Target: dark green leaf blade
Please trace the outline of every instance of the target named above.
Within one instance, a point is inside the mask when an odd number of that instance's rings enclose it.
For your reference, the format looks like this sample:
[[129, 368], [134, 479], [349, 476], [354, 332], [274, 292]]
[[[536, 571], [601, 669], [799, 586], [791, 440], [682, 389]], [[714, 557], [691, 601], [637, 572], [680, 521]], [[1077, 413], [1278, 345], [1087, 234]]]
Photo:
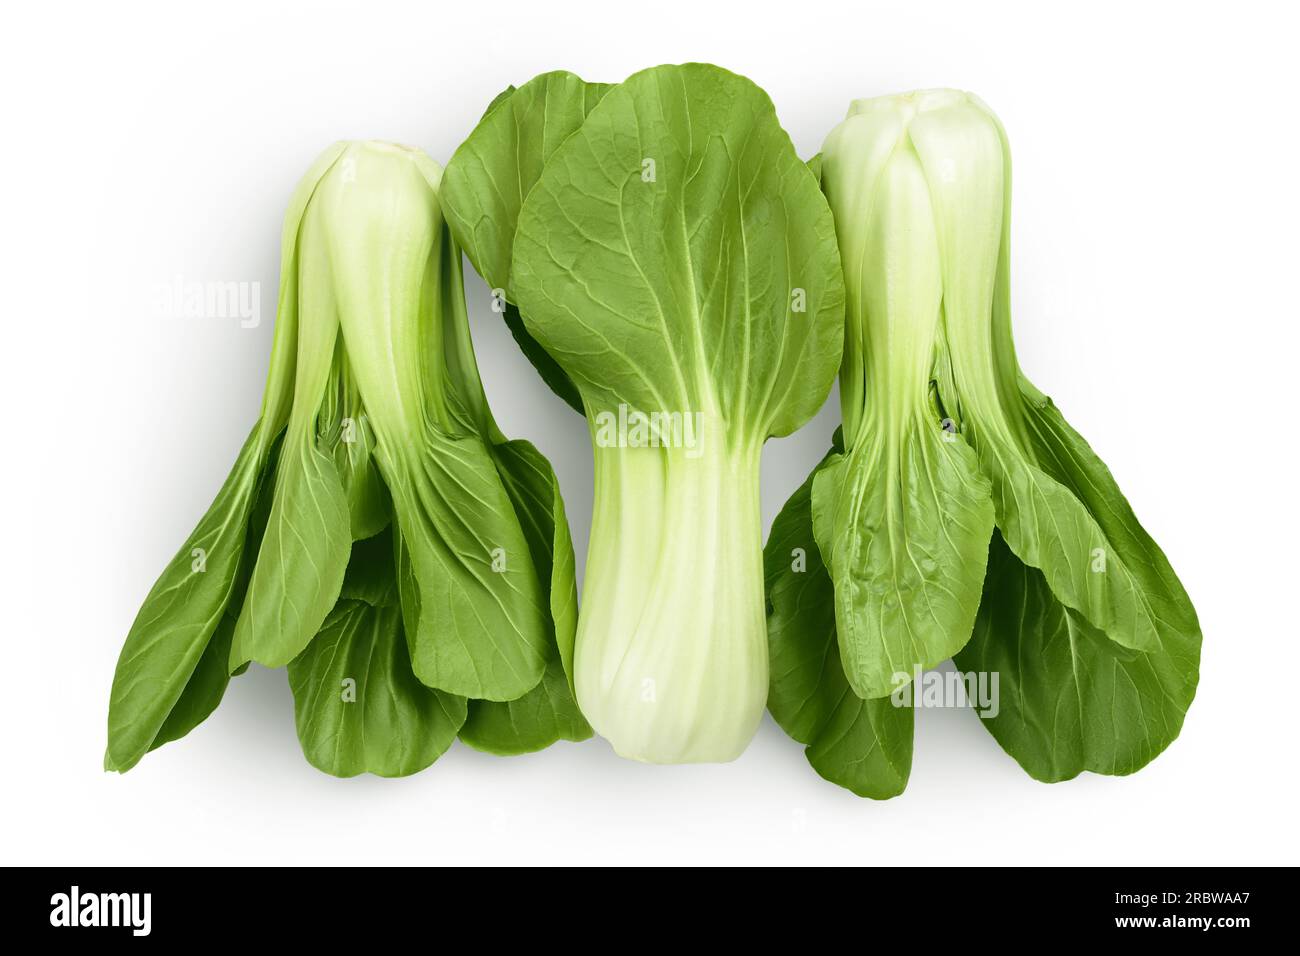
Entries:
[[582, 741], [592, 737], [592, 731], [573, 698], [565, 673], [559, 660], [557, 656], [549, 661], [542, 681], [518, 700], [503, 702], [469, 700], [467, 720], [460, 729], [460, 739], [476, 750], [503, 756], [515, 755], [543, 750], [559, 740]]
[[376, 535], [389, 524], [391, 513], [391, 503], [374, 455], [377, 436], [362, 406], [360, 396], [346, 371], [346, 361], [340, 341], [336, 364], [338, 388], [332, 388], [318, 423], [318, 437], [322, 447], [330, 449], [342, 486], [349, 510], [351, 538], [361, 540]]
[[575, 566], [573, 549], [558, 483], [549, 463], [529, 442], [517, 440], [492, 447], [498, 469], [528, 541], [534, 566], [547, 594], [553, 628], [546, 672], [541, 682], [519, 700], [508, 702], [470, 701], [468, 720], [460, 733], [463, 740], [474, 748], [498, 754], [514, 754], [539, 750], [561, 739], [577, 741], [589, 738], [593, 733], [574, 700], [572, 658], [577, 614]]
[[151, 751], [165, 744], [184, 737], [212, 714], [220, 702], [231, 679], [244, 673], [248, 666], [229, 672], [228, 662], [234, 630], [247, 589], [252, 569], [271, 509], [275, 470], [278, 460], [280, 441], [278, 437], [272, 445], [259, 485], [256, 501], [248, 521], [242, 558], [224, 614], [200, 661], [150, 747]]
[[553, 637], [570, 686], [573, 681], [572, 657], [577, 620], [577, 596], [575, 557], [564, 505], [557, 478], [549, 462], [531, 443], [524, 440], [514, 440], [493, 446], [492, 450], [498, 469], [527, 539], [537, 573], [546, 590], [553, 628]]
[[475, 435], [449, 436], [432, 426], [426, 429], [427, 452], [392, 470], [387, 476], [406, 558], [399, 565], [399, 579], [410, 570], [402, 595], [408, 626], [419, 619], [411, 649], [415, 672], [426, 685], [464, 697], [501, 701], [518, 699], [541, 682], [546, 663], [550, 624], [546, 604], [525, 535], [486, 443]]
[[295, 703], [295, 720], [303, 752], [312, 765], [335, 776], [350, 777], [366, 772], [386, 777], [406, 776], [428, 767], [449, 748], [466, 716], [466, 700], [427, 688], [414, 676], [402, 628], [400, 608], [395, 605], [375, 606], [361, 601], [341, 600], [307, 648], [287, 666]]
[[1108, 548], [1105, 576], [1125, 574], [1136, 599], [1128, 615], [1117, 615], [1114, 627], [1128, 633], [1139, 630], [1154, 639], [1119, 638], [1107, 628], [1110, 637], [1127, 647], [1160, 650], [1170, 643], [1200, 646], [1201, 632], [1195, 609], [1162, 550], [1143, 528], [1110, 471], [1085, 440], [1069, 425], [1051, 400], [1028, 383], [1022, 381], [1029, 440], [1040, 468], [1072, 493], [1092, 518], [1104, 536]]
[[511, 334], [521, 351], [534, 367], [546, 385], [560, 398], [581, 415], [585, 413], [580, 393], [570, 377], [529, 332], [517, 307], [507, 302], [504, 307], [504, 319]]
[[151, 747], [200, 664], [236, 590], [250, 516], [266, 460], [268, 442], [259, 421], [245, 443], [228, 478], [202, 520], [152, 588], [136, 618], [123, 647], [114, 677], [108, 720], [109, 740], [105, 768], [124, 772], [134, 766]]
[[1149, 763], [1177, 737], [1197, 686], [1200, 640], [1170, 632], [1158, 652], [1135, 652], [1117, 644], [1055, 598], [1041, 572], [1022, 563], [998, 534], [993, 538], [983, 602], [971, 642], [954, 658], [959, 669], [999, 675], [998, 713], [983, 720], [999, 744], [1034, 778], [1048, 783], [1069, 779], [1084, 771], [1120, 775], [1134, 772]]
[[399, 594], [394, 557], [394, 545], [391, 529], [386, 529], [376, 535], [353, 543], [346, 573], [340, 593], [340, 600], [353, 600], [365, 602], [373, 606], [395, 606], [399, 604]]
[[209, 717], [220, 703], [231, 678], [228, 666], [229, 652], [237, 616], [227, 611], [222, 617], [199, 662], [149, 747], [150, 751], [183, 737]]
[[[588, 83], [566, 71], [556, 71], [536, 76], [519, 88], [505, 91], [494, 100], [474, 130], [453, 155], [444, 172], [439, 198], [454, 236], [491, 289], [502, 291], [507, 301], [514, 302], [510, 271], [512, 250], [520, 207], [556, 147], [581, 126], [587, 114], [610, 88], [611, 84]], [[513, 304], [505, 306], [504, 317], [516, 342], [550, 388], [580, 414], [583, 410], [579, 394], [566, 373], [527, 332]]]
[[499, 96], [446, 166], [439, 193], [443, 210], [455, 238], [481, 276], [493, 287], [503, 289], [511, 299], [511, 254], [520, 208], [554, 150], [581, 126], [588, 113], [612, 86], [608, 84], [588, 83], [566, 70], [538, 75], [506, 96]]
[[351, 517], [347, 498], [333, 457], [318, 445], [314, 429], [297, 437], [287, 434], [278, 461], [272, 508], [232, 642], [230, 670], [252, 660], [271, 668], [287, 665], [311, 641], [338, 599], [351, 549]]
[[[865, 701], [857, 697], [844, 675], [836, 634], [834, 589], [813, 536], [812, 495], [816, 469], [785, 505], [775, 521], [763, 556], [767, 591], [771, 686], [767, 704], [776, 722], [794, 739], [807, 745], [806, 756], [819, 775], [862, 796], [883, 800], [902, 793], [911, 769], [913, 712], [910, 706], [897, 707], [889, 697]], [[838, 445], [818, 467], [824, 467], [842, 447]]]
[[812, 496], [814, 531], [833, 578], [837, 628], [845, 671], [857, 695], [867, 699], [886, 697], [912, 678], [916, 670], [934, 667], [951, 657], [969, 639], [979, 604], [994, 516], [989, 482], [978, 470], [975, 454], [958, 435], [926, 421], [915, 420], [898, 430], [872, 429], [848, 454], [835, 456], [816, 473]]
[[1053, 591], [1064, 604], [1075, 609], [1119, 644], [1136, 649], [1157, 649], [1157, 627], [1147, 613], [1141, 587], [1090, 512], [1069, 489], [1036, 464], [1031, 453], [1013, 442], [975, 437], [984, 472], [991, 478], [998, 528], [1011, 550], [1027, 565], [1040, 569]]

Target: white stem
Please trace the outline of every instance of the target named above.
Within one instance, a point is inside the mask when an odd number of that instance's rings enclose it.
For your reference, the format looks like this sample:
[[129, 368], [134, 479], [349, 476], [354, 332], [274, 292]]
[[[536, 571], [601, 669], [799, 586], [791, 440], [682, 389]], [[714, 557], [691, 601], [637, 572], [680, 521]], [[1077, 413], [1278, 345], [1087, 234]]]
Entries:
[[739, 756], [759, 726], [769, 685], [764, 604], [758, 450], [733, 452], [708, 439], [696, 448], [596, 448], [594, 513], [576, 648], [576, 683], [579, 705], [595, 729], [624, 757], [655, 763], [727, 761]]

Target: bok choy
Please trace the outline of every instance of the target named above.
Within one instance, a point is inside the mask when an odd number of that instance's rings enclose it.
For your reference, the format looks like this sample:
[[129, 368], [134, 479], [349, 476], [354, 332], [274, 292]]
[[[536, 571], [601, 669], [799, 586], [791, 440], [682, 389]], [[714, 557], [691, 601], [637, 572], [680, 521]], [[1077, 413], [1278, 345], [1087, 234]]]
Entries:
[[[914, 674], [954, 656], [959, 669], [1001, 674], [1001, 702], [985, 723], [1000, 744], [1038, 780], [1062, 780], [1082, 772], [1129, 773], [1148, 763], [1176, 737], [1196, 688], [1201, 634], [1194, 609], [1163, 553], [1140, 525], [1105, 465], [1020, 369], [1010, 333], [1010, 155], [1004, 130], [989, 109], [967, 93], [937, 90], [854, 102], [847, 118], [826, 140], [820, 162], [820, 181], [833, 211], [845, 271], [847, 303], [845, 359], [840, 375], [844, 436], [779, 517], [767, 551], [772, 659], [794, 662], [773, 672], [772, 712], [791, 735], [809, 745], [808, 758], [821, 774], [860, 793], [887, 797], [905, 786], [912, 717], [902, 692]], [[799, 570], [789, 554], [815, 548], [818, 560]], [[833, 619], [816, 604], [833, 599]], [[814, 673], [811, 662], [823, 657], [829, 666]]]
[[558, 488], [548, 463], [526, 442], [505, 440], [491, 416], [478, 375], [465, 311], [460, 251], [445, 225], [437, 198], [442, 169], [418, 150], [382, 143], [341, 143], [326, 151], [298, 187], [285, 220], [278, 315], [262, 414], [215, 502], [146, 598], [120, 656], [110, 704], [107, 768], [126, 771], [152, 748], [186, 734], [217, 706], [229, 678], [251, 663], [289, 667], [302, 743], [312, 763], [334, 773], [405, 774], [429, 764], [459, 735], [476, 747], [505, 754], [590, 734], [572, 701], [567, 670], [576, 612], [572, 548]]
[[[514, 239], [496, 237], [494, 246], [512, 248], [509, 271], [488, 276], [507, 287], [530, 334], [567, 375], [582, 400], [595, 452], [595, 502], [575, 660], [577, 698], [588, 721], [624, 756], [651, 762], [722, 761], [740, 754], [760, 721], [768, 685], [758, 487], [760, 451], [766, 438], [791, 432], [817, 411], [832, 383], [842, 344], [842, 283], [831, 215], [814, 178], [798, 159], [767, 95], [747, 79], [706, 64], [643, 70], [607, 92], [568, 84], [574, 130], [554, 148], [522, 200]], [[512, 109], [510, 97], [485, 122]], [[472, 211], [458, 217], [467, 224], [480, 221]]]

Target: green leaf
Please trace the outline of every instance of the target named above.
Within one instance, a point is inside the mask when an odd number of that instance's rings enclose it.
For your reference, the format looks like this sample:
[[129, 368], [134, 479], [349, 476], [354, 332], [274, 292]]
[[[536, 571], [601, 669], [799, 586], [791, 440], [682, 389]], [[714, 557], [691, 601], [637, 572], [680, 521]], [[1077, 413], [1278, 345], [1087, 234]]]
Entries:
[[377, 535], [353, 543], [345, 578], [340, 593], [340, 601], [347, 600], [361, 601], [376, 606], [397, 606], [400, 602], [396, 571], [394, 542], [391, 529], [386, 529]]
[[1161, 549], [1143, 528], [1109, 470], [1082, 437], [1068, 424], [1052, 401], [1022, 379], [1029, 443], [1040, 468], [1073, 494], [1104, 536], [1105, 572], [1093, 571], [1096, 561], [1089, 561], [1089, 574], [1123, 579], [1123, 589], [1132, 593], [1134, 602], [1120, 605], [1106, 634], [1125, 647], [1162, 649], [1172, 642], [1200, 646], [1201, 632], [1194, 606]]
[[466, 700], [427, 688], [413, 674], [402, 627], [400, 608], [394, 605], [375, 606], [361, 601], [341, 600], [307, 648], [287, 666], [295, 703], [295, 720], [303, 752], [312, 765], [335, 776], [348, 777], [367, 772], [386, 777], [410, 775], [429, 766], [450, 746], [466, 716]]
[[745, 78], [707, 64], [657, 67], [634, 75], [602, 97], [580, 128], [556, 149], [520, 211], [511, 277], [526, 327], [577, 383], [589, 414], [629, 405], [642, 410], [700, 411], [728, 424], [730, 444], [756, 446], [770, 436], [788, 433], [815, 413], [826, 396], [843, 348], [843, 288], [832, 218], [811, 171], [799, 160], [765, 92]]
[[405, 605], [418, 593], [418, 626], [411, 650], [416, 673], [426, 685], [461, 696], [492, 700], [515, 700], [539, 684], [545, 668], [550, 626], [545, 601], [525, 536], [485, 443], [476, 436], [450, 436], [429, 425], [424, 455], [404, 455], [399, 466], [389, 468], [387, 478], [415, 586], [402, 592]]
[[558, 740], [582, 741], [592, 737], [591, 728], [578, 709], [559, 658], [549, 660], [542, 681], [518, 700], [505, 702], [470, 700], [468, 717], [460, 732], [461, 739], [476, 750], [504, 756], [534, 752], [550, 746]]
[[351, 546], [350, 517], [347, 499], [332, 457], [318, 446], [313, 430], [296, 439], [288, 434], [278, 462], [273, 506], [232, 642], [229, 668], [233, 670], [251, 660], [272, 668], [286, 665], [311, 641], [338, 598]]
[[517, 89], [512, 83], [495, 96], [488, 106], [485, 110], [481, 118], [485, 117], [491, 113], [510, 98], [516, 91]]
[[529, 544], [535, 567], [548, 595], [554, 639], [565, 672], [572, 687], [572, 658], [578, 611], [574, 551], [558, 481], [550, 464], [532, 444], [522, 439], [494, 445], [492, 450], [497, 467]]
[[1123, 648], [1055, 598], [1041, 572], [1020, 562], [998, 534], [990, 549], [988, 576], [973, 639], [954, 659], [959, 669], [999, 675], [998, 713], [983, 721], [998, 743], [1033, 777], [1046, 783], [1070, 779], [1085, 770], [1106, 774], [1129, 774], [1147, 765], [1177, 737], [1197, 686], [1200, 638], [1165, 631], [1158, 651], [1146, 653]]
[[492, 448], [501, 477], [520, 520], [540, 579], [547, 593], [553, 627], [546, 671], [541, 682], [519, 700], [507, 702], [470, 701], [468, 718], [460, 737], [475, 748], [498, 754], [513, 754], [539, 750], [560, 739], [579, 741], [591, 737], [592, 730], [581, 714], [574, 698], [572, 660], [577, 611], [574, 554], [557, 480], [548, 462], [529, 442], [516, 440]]
[[404, 631], [407, 641], [409, 654], [413, 659], [421, 614], [421, 595], [410, 553], [399, 527], [393, 526], [391, 530], [393, 574], [397, 587]]
[[375, 536], [388, 525], [391, 515], [391, 503], [376, 461], [373, 457], [376, 443], [376, 435], [363, 406], [340, 339], [337, 343], [331, 379], [317, 425], [318, 440], [321, 447], [330, 449], [348, 504], [352, 540], [359, 540]]
[[[586, 116], [612, 86], [585, 82], [571, 73], [556, 71], [537, 76], [519, 88], [499, 95], [469, 137], [455, 152], [444, 173], [440, 197], [449, 224], [457, 240], [490, 288], [502, 290], [507, 301], [514, 302], [511, 274], [511, 255], [520, 208], [554, 150], [581, 125]], [[583, 412], [580, 396], [564, 371], [528, 334], [513, 304], [505, 308], [504, 318], [525, 356], [535, 365], [547, 385], [576, 410]]]
[[842, 448], [837, 437], [836, 446], [785, 505], [773, 524], [764, 556], [771, 672], [768, 707], [777, 723], [794, 739], [807, 745], [806, 756], [820, 776], [861, 796], [884, 799], [900, 794], [905, 788], [911, 769], [913, 714], [911, 706], [896, 706], [890, 698], [861, 700], [845, 678], [836, 635], [833, 586], [814, 539], [812, 495], [815, 478]]
[[225, 612], [204, 651], [202, 657], [189, 678], [182, 693], [173, 706], [149, 747], [150, 751], [183, 737], [209, 717], [219, 704], [232, 677], [227, 666], [231, 642], [237, 617]]
[[1056, 596], [1121, 645], [1137, 650], [1157, 650], [1162, 625], [1144, 592], [1141, 567], [1130, 568], [1123, 550], [1110, 540], [1091, 512], [1069, 486], [1060, 483], [1034, 461], [1034, 454], [1018, 441], [980, 437], [979, 429], [972, 429], [983, 469], [991, 479], [998, 527], [1011, 550], [1025, 563], [1041, 570]]
[[[248, 438], [228, 478], [202, 520], [156, 582], [140, 610], [125, 641], [114, 676], [108, 723], [109, 739], [105, 769], [127, 771], [151, 748], [208, 650], [236, 588], [248, 524], [266, 459], [264, 430], [260, 421]], [[201, 678], [193, 704], [186, 707], [193, 716], [202, 712], [213, 697], [208, 680]], [[174, 739], [183, 720], [179, 715], [167, 735]]]
[[1085, 770], [1109, 774], [1128, 774], [1147, 764], [1177, 737], [1198, 683], [1201, 631], [1192, 603], [1161, 550], [1144, 530], [1105, 465], [1047, 398], [1022, 379], [1020, 415], [1024, 435], [1004, 459], [1021, 450], [1004, 506], [1007, 527], [994, 543], [980, 614], [970, 646], [957, 659], [960, 667], [1001, 673], [1001, 713], [986, 723], [1000, 744], [1035, 778], [1046, 781], [1066, 780]]
[[[471, 701], [469, 722], [463, 736], [472, 746], [498, 753], [517, 753], [540, 749], [559, 739], [583, 740], [592, 733], [574, 701], [572, 660], [577, 611], [575, 562], [562, 497], [550, 463], [527, 441], [507, 442], [493, 419], [479, 375], [463, 300], [460, 255], [454, 242], [448, 242], [442, 266], [444, 295], [444, 350], [451, 416], [458, 426], [485, 441], [527, 544], [540, 591], [549, 608], [549, 617], [540, 619], [547, 629], [546, 669], [541, 680], [518, 701]], [[555, 680], [555, 661], [563, 664], [558, 685]]]
[[374, 536], [384, 529], [391, 519], [391, 501], [379, 471], [372, 457], [375, 445], [375, 436], [368, 417], [362, 412], [339, 420], [339, 429], [326, 440], [333, 450], [332, 456], [341, 481], [349, 512], [350, 534], [353, 540], [360, 540]]
[[888, 696], [919, 669], [932, 668], [952, 656], [969, 638], [979, 603], [994, 515], [987, 480], [978, 472], [974, 453], [956, 434], [944, 431], [937, 423], [914, 419], [892, 432], [876, 431], [846, 454], [832, 457], [816, 474], [812, 495], [813, 525], [820, 548], [832, 572], [837, 626], [845, 671], [858, 695], [868, 699]]
[[565, 371], [529, 333], [522, 316], [516, 306], [508, 302], [504, 305], [504, 319], [511, 334], [521, 351], [533, 366], [546, 385], [560, 398], [580, 414], [585, 414], [580, 393]]
[[218, 706], [231, 679], [247, 670], [247, 665], [233, 672], [229, 672], [228, 661], [234, 629], [245, 597], [252, 568], [270, 513], [274, 481], [264, 476], [274, 475], [281, 443], [277, 440], [272, 446], [256, 500], [248, 521], [243, 554], [224, 613], [199, 662], [150, 747], [151, 752], [166, 743], [182, 738], [205, 720]]
[[503, 289], [511, 299], [511, 255], [520, 208], [554, 150], [575, 131], [612, 85], [586, 82], [566, 71], [555, 71], [535, 77], [507, 97], [499, 96], [446, 166], [439, 192], [443, 211], [457, 241], [479, 273], [493, 287]]

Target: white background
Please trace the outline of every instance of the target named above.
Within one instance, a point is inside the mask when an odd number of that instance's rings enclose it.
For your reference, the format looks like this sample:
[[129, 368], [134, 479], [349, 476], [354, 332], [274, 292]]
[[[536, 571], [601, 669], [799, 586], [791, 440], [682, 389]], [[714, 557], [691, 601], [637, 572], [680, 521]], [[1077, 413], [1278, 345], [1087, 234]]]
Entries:
[[[1300, 226], [1297, 24], [1281, 7], [1114, 4], [1049, 5], [757, 3], [473, 3], [422, 3], [43, 6], [39, 14], [9, 11], [0, 50], [3, 303], [3, 517], [0, 858], [27, 863], [930, 863], [1298, 863], [1296, 821], [1296, 383]], [[293, 186], [319, 150], [340, 137], [412, 142], [444, 162], [497, 91], [553, 67], [614, 81], [648, 64], [708, 59], [750, 76], [769, 91], [802, 156], [813, 154], [852, 98], [938, 85], [974, 90], [1002, 116], [1017, 164], [1013, 230], [1015, 328], [1023, 366], [1102, 456], [1195, 599], [1205, 634], [1200, 690], [1178, 742], [1139, 775], [1044, 785], [1028, 779], [967, 711], [922, 712], [909, 790], [889, 803], [866, 802], [821, 780], [770, 719], [743, 758], [727, 766], [652, 767], [619, 760], [602, 740], [505, 760], [457, 746], [429, 770], [406, 780], [331, 779], [299, 755], [285, 675], [259, 669], [236, 681], [209, 722], [121, 777], [101, 771], [109, 684], [121, 642], [147, 589], [213, 497], [256, 415], [271, 341], [281, 213]], [[482, 282], [470, 275], [473, 333], [491, 401], [506, 434], [533, 439], [558, 469], [581, 561], [589, 528], [591, 468], [585, 424], [548, 393], [488, 308]], [[174, 278], [261, 282], [262, 326], [160, 316], [151, 292]], [[800, 433], [766, 448], [762, 496], [767, 522], [824, 451], [838, 415], [834, 401]]]

